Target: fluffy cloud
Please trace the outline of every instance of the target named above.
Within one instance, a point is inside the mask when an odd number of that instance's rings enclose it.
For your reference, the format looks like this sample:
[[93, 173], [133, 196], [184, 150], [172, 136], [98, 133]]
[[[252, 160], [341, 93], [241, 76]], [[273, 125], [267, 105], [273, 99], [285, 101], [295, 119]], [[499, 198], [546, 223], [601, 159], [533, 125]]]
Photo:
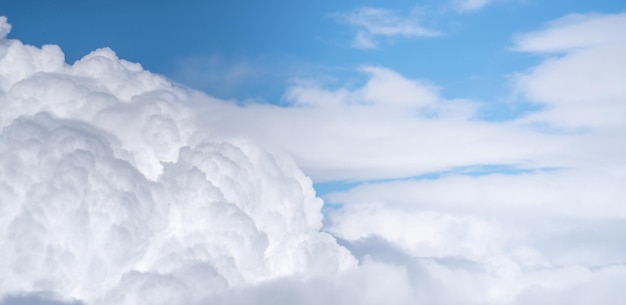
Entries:
[[352, 26], [357, 29], [353, 43], [353, 47], [364, 49], [373, 49], [378, 47], [378, 41], [376, 37], [402, 37], [406, 38], [423, 37], [429, 37], [441, 35], [438, 31], [426, 28], [419, 24], [416, 16], [411, 15], [407, 16], [401, 16], [390, 10], [370, 7], [362, 7], [346, 13], [338, 13], [331, 15], [338, 20]]
[[[138, 65], [120, 59], [109, 49], [96, 50], [72, 65], [65, 64], [62, 51], [56, 46], [34, 47], [3, 37], [0, 41], [0, 109], [0, 230], [2, 237], [0, 255], [0, 295], [7, 296], [5, 303], [25, 302], [35, 298], [28, 293], [42, 291], [56, 297], [44, 297], [42, 303], [77, 299], [92, 304], [185, 304], [198, 301], [218, 291], [243, 284], [252, 284], [282, 276], [307, 277], [334, 273], [355, 266], [355, 259], [329, 235], [322, 232], [321, 200], [316, 197], [310, 179], [303, 175], [290, 157], [280, 153], [268, 153], [244, 141], [209, 141], [198, 126], [189, 101], [191, 92], [174, 86], [164, 78], [145, 71]], [[3, 18], [0, 29], [10, 29]]]

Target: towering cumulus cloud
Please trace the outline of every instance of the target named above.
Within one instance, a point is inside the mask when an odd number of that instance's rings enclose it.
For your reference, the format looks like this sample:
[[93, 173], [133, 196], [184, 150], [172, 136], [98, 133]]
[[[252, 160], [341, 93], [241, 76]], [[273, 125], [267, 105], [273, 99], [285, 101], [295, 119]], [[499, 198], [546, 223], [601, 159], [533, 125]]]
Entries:
[[118, 59], [111, 49], [98, 49], [70, 66], [66, 64], [61, 50], [55, 46], [32, 47], [6, 37], [11, 28], [3, 16], [0, 21], [0, 294], [5, 303], [41, 300], [95, 304], [191, 304], [235, 287], [261, 283], [274, 278], [289, 276], [305, 279], [312, 275], [323, 276], [355, 266], [355, 259], [329, 235], [322, 232], [321, 200], [315, 197], [311, 182], [288, 156], [278, 153], [269, 153], [245, 142], [212, 141], [197, 125], [198, 120], [187, 101], [194, 92], [174, 86], [164, 78], [144, 71], [140, 65]]

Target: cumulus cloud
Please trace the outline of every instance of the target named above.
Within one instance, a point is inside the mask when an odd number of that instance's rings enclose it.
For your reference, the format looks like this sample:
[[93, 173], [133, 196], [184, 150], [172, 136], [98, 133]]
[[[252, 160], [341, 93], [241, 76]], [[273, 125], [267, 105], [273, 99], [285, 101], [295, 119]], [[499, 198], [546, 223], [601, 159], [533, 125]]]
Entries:
[[336, 13], [331, 15], [340, 22], [353, 26], [357, 30], [353, 42], [354, 47], [362, 49], [374, 49], [378, 47], [379, 43], [377, 37], [401, 37], [405, 38], [428, 37], [439, 36], [441, 33], [435, 30], [429, 29], [420, 25], [418, 17], [414, 15], [404, 16], [398, 14], [393, 11], [385, 9], [369, 7], [362, 7], [352, 11], [343, 13]]
[[[626, 302], [622, 283], [626, 280], [623, 234], [626, 230], [623, 184], [626, 173], [623, 120], [616, 118], [601, 121], [593, 111], [596, 101], [618, 114], [624, 97], [618, 87], [590, 81], [577, 102], [560, 87], [540, 87], [540, 80], [562, 81], [601, 53], [620, 63], [622, 53], [607, 50], [621, 45], [610, 39], [571, 48], [567, 42], [560, 54], [519, 75], [518, 93], [546, 109], [508, 122], [482, 122], [475, 117], [481, 104], [460, 98], [443, 98], [437, 86], [425, 80], [409, 78], [384, 67], [364, 66], [359, 69], [368, 79], [358, 86], [331, 86], [312, 79], [294, 80], [284, 95], [287, 107], [263, 104], [235, 105], [171, 83], [136, 64], [118, 58], [111, 49], [97, 49], [72, 65], [65, 62], [62, 50], [55, 46], [32, 47], [6, 37], [11, 27], [2, 18], [0, 28], [0, 166], [0, 304], [141, 304], [605, 304]], [[316, 181], [347, 179], [389, 179], [328, 195], [327, 199], [342, 206], [324, 219], [320, 211], [323, 203], [315, 194], [311, 182], [298, 165]], [[506, 165], [513, 173], [481, 174], [463, 169], [492, 164]], [[409, 35], [382, 22], [358, 25], [393, 36]], [[618, 68], [593, 70], [587, 78], [621, 76]], [[581, 106], [574, 117], [567, 117], [571, 105]], [[436, 172], [418, 179], [397, 179]], [[546, 130], [541, 123], [566, 129]]]
[[[211, 141], [202, 135], [192, 111], [189, 90], [176, 87], [164, 78], [143, 70], [140, 65], [120, 60], [111, 49], [97, 49], [72, 65], [65, 64], [62, 51], [56, 46], [32, 47], [4, 37], [0, 41], [0, 128], [0, 227], [2, 234], [0, 257], [0, 295], [7, 296], [3, 303], [17, 303], [36, 300], [27, 293], [40, 291], [91, 304], [187, 304], [198, 301], [217, 291], [244, 284], [252, 284], [282, 276], [306, 277], [329, 274], [354, 267], [355, 259], [329, 235], [322, 231], [321, 200], [316, 197], [310, 180], [297, 167], [291, 158], [278, 152], [269, 153], [245, 141]], [[41, 303], [55, 303], [54, 299], [43, 298]], [[10, 29], [3, 18], [0, 29]]]

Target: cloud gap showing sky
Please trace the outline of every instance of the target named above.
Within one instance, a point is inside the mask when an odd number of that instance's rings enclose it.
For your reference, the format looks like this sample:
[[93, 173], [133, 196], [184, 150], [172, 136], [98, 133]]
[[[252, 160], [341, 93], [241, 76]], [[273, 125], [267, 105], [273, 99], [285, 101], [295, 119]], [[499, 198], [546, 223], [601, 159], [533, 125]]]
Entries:
[[[373, 62], [364, 62], [350, 69], [361, 81], [330, 74], [299, 76], [288, 81], [279, 101], [225, 100], [176, 82], [119, 57], [112, 48], [99, 48], [68, 64], [61, 45], [32, 46], [13, 36], [9, 18], [0, 16], [0, 304], [582, 304], [625, 304], [626, 248], [626, 95], [626, 40], [619, 29], [626, 28], [626, 14], [620, 11], [609, 13], [569, 12], [510, 34], [507, 52], [537, 58], [532, 65], [509, 72], [509, 96], [502, 103], [533, 104], [532, 108], [499, 121], [482, 117], [488, 102], [442, 93], [446, 85]], [[415, 10], [355, 7], [329, 10], [321, 19], [332, 16], [338, 27], [352, 26], [355, 46], [362, 48], [393, 48], [392, 39], [435, 39], [442, 32], [422, 26]], [[449, 2], [464, 14], [487, 8], [491, 1]], [[235, 79], [215, 56], [209, 68]]]

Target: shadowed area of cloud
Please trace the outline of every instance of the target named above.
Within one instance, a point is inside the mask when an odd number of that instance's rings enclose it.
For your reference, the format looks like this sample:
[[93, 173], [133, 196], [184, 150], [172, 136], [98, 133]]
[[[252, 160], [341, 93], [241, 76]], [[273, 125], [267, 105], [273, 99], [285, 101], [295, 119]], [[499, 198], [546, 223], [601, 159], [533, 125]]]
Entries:
[[78, 301], [66, 301], [58, 300], [51, 296], [44, 293], [32, 293], [24, 295], [12, 295], [6, 296], [0, 300], [0, 305], [82, 305], [85, 304]]

